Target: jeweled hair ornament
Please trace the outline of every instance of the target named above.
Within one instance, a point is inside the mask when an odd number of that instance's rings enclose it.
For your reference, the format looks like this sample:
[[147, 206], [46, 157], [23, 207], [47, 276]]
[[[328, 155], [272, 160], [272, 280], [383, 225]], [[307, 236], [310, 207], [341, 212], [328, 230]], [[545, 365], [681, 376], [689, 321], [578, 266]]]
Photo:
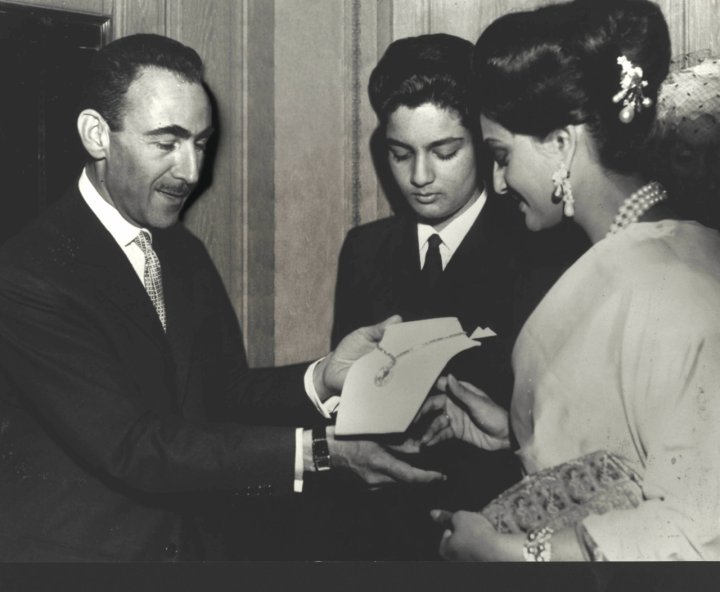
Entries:
[[619, 118], [622, 123], [628, 124], [634, 119], [635, 113], [652, 105], [652, 99], [644, 96], [643, 89], [648, 85], [647, 81], [643, 79], [643, 69], [639, 66], [635, 66], [626, 56], [622, 55], [616, 59], [621, 68], [620, 85], [621, 89], [613, 97], [613, 103], [618, 103], [622, 102], [623, 106], [619, 114]]

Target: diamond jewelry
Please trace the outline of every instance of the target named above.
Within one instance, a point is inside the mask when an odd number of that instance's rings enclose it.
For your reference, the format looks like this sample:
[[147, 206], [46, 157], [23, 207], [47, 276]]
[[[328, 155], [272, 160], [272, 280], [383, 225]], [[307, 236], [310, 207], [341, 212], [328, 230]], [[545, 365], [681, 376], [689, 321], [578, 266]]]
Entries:
[[567, 217], [574, 217], [574, 197], [572, 191], [572, 187], [569, 179], [570, 175], [569, 171], [564, 162], [561, 162], [557, 170], [553, 173], [551, 178], [554, 186], [553, 197], [553, 203], [563, 202], [563, 214]]
[[458, 332], [446, 336], [438, 337], [412, 347], [399, 353], [395, 354], [390, 353], [378, 344], [377, 349], [388, 357], [390, 361], [386, 365], [382, 366], [375, 376], [374, 381], [376, 386], [381, 387], [388, 383], [392, 378], [391, 373], [399, 358], [407, 354], [434, 343], [462, 335], [465, 335], [465, 332]]
[[635, 113], [652, 105], [652, 99], [644, 96], [643, 89], [648, 85], [647, 81], [643, 79], [643, 69], [639, 66], [635, 66], [626, 56], [622, 55], [616, 59], [621, 68], [620, 83], [620, 90], [613, 97], [613, 103], [619, 103], [622, 101], [623, 107], [619, 114], [619, 118], [622, 123], [628, 124], [634, 119]]
[[667, 199], [667, 193], [660, 183], [656, 182], [650, 182], [639, 189], [623, 201], [606, 236], [614, 234], [631, 224], [637, 222], [640, 217], [656, 204]]
[[544, 527], [534, 531], [530, 531], [527, 535], [527, 538], [523, 546], [523, 554], [525, 561], [532, 562], [548, 562], [551, 560], [552, 548], [550, 540], [554, 531], [551, 527]]

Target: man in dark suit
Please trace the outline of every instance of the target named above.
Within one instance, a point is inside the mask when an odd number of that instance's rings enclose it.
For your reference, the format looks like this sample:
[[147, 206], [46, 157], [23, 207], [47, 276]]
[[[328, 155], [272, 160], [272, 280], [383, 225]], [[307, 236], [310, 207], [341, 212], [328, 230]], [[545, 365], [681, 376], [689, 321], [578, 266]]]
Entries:
[[356, 331], [320, 362], [272, 369], [248, 369], [241, 332], [223, 284], [202, 244], [176, 221], [199, 176], [205, 147], [212, 132], [210, 103], [202, 81], [202, 62], [195, 51], [167, 38], [154, 35], [137, 35], [118, 40], [99, 52], [92, 65], [77, 128], [90, 158], [75, 189], [0, 249], [0, 561], [178, 560], [201, 557], [189, 517], [227, 497], [237, 500], [302, 490], [303, 474], [336, 466], [375, 485], [395, 481], [427, 481], [441, 477], [440, 473], [415, 469], [372, 441], [336, 441], [332, 429], [311, 432], [297, 426], [318, 424], [327, 413], [324, 401], [339, 392], [350, 362], [371, 349], [382, 335], [383, 325]]

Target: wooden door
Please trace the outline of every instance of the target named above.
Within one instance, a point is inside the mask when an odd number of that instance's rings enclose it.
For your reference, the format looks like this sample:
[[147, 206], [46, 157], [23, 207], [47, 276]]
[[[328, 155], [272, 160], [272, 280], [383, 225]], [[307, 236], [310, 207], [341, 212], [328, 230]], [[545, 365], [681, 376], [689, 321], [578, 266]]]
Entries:
[[0, 3], [0, 78], [3, 82], [3, 91], [0, 95], [0, 162], [3, 170], [1, 198], [3, 214], [0, 218], [0, 243], [5, 240], [61, 194], [77, 179], [86, 157], [75, 127], [76, 99], [84, 69], [93, 53], [103, 44], [107, 33], [107, 19], [88, 15]]

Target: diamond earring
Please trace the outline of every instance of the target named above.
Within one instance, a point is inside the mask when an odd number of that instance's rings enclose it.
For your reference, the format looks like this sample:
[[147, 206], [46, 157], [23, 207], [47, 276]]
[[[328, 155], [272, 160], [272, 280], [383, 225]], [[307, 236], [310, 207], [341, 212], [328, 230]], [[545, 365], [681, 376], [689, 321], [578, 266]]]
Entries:
[[570, 181], [570, 174], [568, 169], [564, 162], [561, 162], [557, 170], [552, 175], [552, 181], [554, 188], [552, 196], [554, 204], [563, 201], [563, 212], [566, 217], [574, 217], [574, 198]]

